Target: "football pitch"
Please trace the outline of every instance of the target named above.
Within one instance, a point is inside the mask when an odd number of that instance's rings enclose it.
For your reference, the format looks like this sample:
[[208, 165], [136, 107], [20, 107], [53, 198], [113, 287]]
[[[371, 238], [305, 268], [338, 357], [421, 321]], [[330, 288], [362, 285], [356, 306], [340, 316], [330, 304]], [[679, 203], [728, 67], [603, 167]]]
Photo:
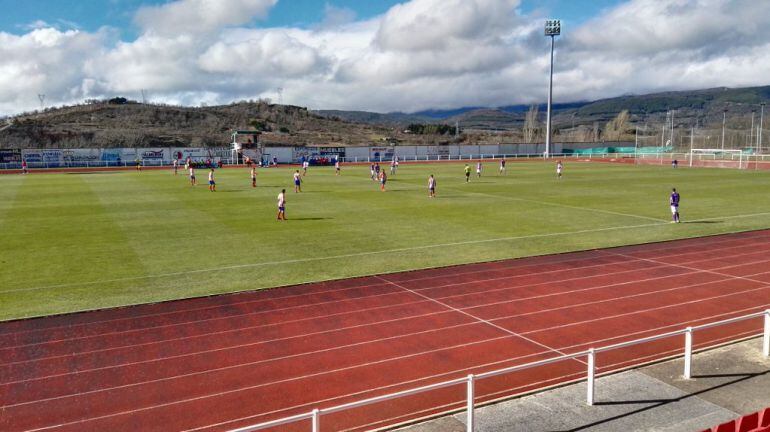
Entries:
[[[0, 175], [0, 316], [2, 320], [174, 299], [365, 275], [716, 234], [770, 227], [770, 176], [768, 172], [724, 169], [695, 169], [603, 163], [566, 162], [564, 179], [557, 181], [553, 162], [509, 162], [507, 176], [498, 175], [496, 162], [485, 162], [484, 176], [465, 181], [462, 163], [403, 164], [387, 184], [387, 192], [379, 192], [379, 185], [370, 179], [368, 166], [343, 166], [341, 177], [330, 167], [311, 167], [298, 195], [293, 192], [292, 177], [295, 167], [258, 169], [257, 187], [252, 189], [247, 168], [217, 169], [217, 193], [207, 191], [207, 170], [198, 170], [199, 186], [191, 187], [182, 168], [175, 177], [171, 170], [98, 172], [85, 174]], [[667, 198], [673, 186], [682, 194], [682, 224], [671, 224]], [[276, 195], [287, 188], [287, 222], [276, 222]], [[437, 178], [437, 198], [428, 198], [427, 177], [432, 174]]]

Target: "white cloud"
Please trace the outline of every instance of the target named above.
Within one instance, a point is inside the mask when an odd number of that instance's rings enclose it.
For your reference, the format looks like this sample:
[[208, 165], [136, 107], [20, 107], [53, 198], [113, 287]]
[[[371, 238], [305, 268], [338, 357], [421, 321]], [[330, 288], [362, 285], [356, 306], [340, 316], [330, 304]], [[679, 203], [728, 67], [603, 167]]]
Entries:
[[384, 50], [405, 51], [435, 50], [447, 47], [457, 41], [495, 42], [502, 34], [506, 34], [514, 24], [514, 12], [519, 3], [519, 0], [418, 0], [397, 5], [390, 9], [384, 17], [376, 36], [377, 45]]
[[320, 26], [322, 28], [327, 28], [336, 27], [354, 22], [356, 17], [356, 12], [348, 8], [335, 6], [327, 2], [324, 7], [324, 18]]
[[77, 93], [83, 80], [82, 65], [87, 59], [101, 51], [106, 39], [106, 33], [91, 34], [73, 30], [61, 31], [51, 28], [40, 28], [20, 36], [0, 32], [0, 100], [0, 113], [12, 113], [39, 106], [37, 94], [45, 94], [48, 101], [59, 102], [70, 101], [81, 96]]
[[[282, 86], [284, 102], [318, 108], [363, 109], [383, 111], [539, 102], [546, 98], [549, 40], [542, 35], [543, 18], [518, 14], [519, 0], [414, 0], [394, 6], [384, 15], [355, 22], [352, 12], [327, 4], [326, 21], [312, 28], [248, 28], [253, 19], [265, 16], [276, 0], [181, 0], [138, 10], [135, 20], [143, 31], [135, 40], [115, 43], [110, 32], [61, 31], [43, 23], [20, 36], [0, 33], [0, 115], [37, 107], [36, 93], [46, 93], [52, 103], [74, 102], [87, 97], [124, 96], [138, 98], [140, 89], [149, 90], [153, 100], [172, 103], [209, 104], [259, 97], [275, 97], [275, 89]], [[628, 0], [576, 28], [565, 22], [563, 35], [557, 38], [555, 100], [565, 102], [660, 90], [768, 84], [770, 34], [761, 30], [770, 26], [770, 3], [745, 0]]]
[[168, 35], [210, 33], [223, 27], [240, 25], [248, 23], [254, 18], [264, 18], [278, 0], [178, 0], [158, 6], [147, 6], [140, 8], [135, 17], [135, 22], [146, 32]]
[[317, 50], [301, 42], [286, 32], [279, 29], [264, 31], [258, 30], [247, 32], [241, 36], [249, 39], [231, 43], [220, 41], [215, 43], [199, 56], [197, 63], [201, 69], [207, 72], [240, 75], [268, 75], [292, 78], [311, 75], [323, 72], [327, 67], [328, 63]]

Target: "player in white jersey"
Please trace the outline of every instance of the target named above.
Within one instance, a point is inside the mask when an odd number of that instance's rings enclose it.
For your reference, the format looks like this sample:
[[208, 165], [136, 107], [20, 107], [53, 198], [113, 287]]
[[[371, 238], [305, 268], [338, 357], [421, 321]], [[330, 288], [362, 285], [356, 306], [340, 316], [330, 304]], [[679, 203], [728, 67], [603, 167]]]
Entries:
[[194, 167], [190, 166], [189, 169], [189, 175], [191, 186], [195, 186], [196, 184], [196, 180]]
[[340, 162], [338, 157], [336, 160], [335, 158], [335, 175], [338, 176], [340, 175]]
[[282, 189], [277, 198], [278, 200], [278, 212], [277, 219], [280, 220], [286, 220], [285, 213], [285, 205], [286, 201], [285, 194], [285, 189]]
[[428, 180], [429, 197], [431, 198], [435, 198], [435, 195], [436, 181], [433, 175], [431, 174]]
[[172, 164], [173, 164], [174, 175], [177, 175], [178, 173], [178, 164], [179, 164], [177, 159], [174, 159]]
[[212, 193], [216, 191], [216, 185], [214, 177], [214, 170], [212, 167], [208, 175], [209, 187], [209, 189]]
[[294, 173], [293, 178], [295, 189], [295, 193], [297, 193], [301, 192], [301, 176], [299, 172], [299, 170], [298, 170]]
[[561, 161], [557, 161], [556, 168], [557, 175], [557, 179], [561, 179], [562, 177], [563, 166]]
[[504, 157], [500, 162], [500, 166], [499, 171], [500, 174], [505, 175], [506, 173], [506, 161]]
[[307, 170], [309, 166], [309, 161], [305, 160], [303, 163], [302, 168], [303, 166], [303, 174], [301, 175], [305, 176], [307, 174]]
[[476, 163], [478, 164], [477, 165], [476, 169], [477, 177], [479, 177], [480, 179], [482, 172], [482, 164], [480, 161]]

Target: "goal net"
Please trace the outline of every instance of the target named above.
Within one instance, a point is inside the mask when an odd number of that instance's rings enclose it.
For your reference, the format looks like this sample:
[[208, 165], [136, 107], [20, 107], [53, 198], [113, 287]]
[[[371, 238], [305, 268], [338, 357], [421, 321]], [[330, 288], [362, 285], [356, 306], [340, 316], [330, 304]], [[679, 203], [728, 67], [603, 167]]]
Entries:
[[689, 155], [689, 166], [715, 167], [720, 168], [734, 168], [743, 169], [747, 167], [748, 154], [742, 150], [738, 149], [725, 149], [703, 148], [691, 148]]

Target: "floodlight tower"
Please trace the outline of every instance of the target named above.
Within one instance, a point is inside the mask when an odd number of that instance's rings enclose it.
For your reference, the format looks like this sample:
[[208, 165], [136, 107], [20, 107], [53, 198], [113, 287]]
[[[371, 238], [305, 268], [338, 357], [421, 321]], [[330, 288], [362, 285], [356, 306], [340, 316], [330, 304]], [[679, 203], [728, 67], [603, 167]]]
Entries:
[[549, 83], [547, 107], [546, 137], [544, 157], [549, 159], [551, 151], [551, 132], [552, 126], [551, 122], [552, 112], [552, 101], [553, 79], [553, 59], [555, 36], [560, 35], [561, 27], [561, 21], [558, 19], [550, 19], [545, 21], [545, 36], [550, 36], [551, 40], [550, 63]]

